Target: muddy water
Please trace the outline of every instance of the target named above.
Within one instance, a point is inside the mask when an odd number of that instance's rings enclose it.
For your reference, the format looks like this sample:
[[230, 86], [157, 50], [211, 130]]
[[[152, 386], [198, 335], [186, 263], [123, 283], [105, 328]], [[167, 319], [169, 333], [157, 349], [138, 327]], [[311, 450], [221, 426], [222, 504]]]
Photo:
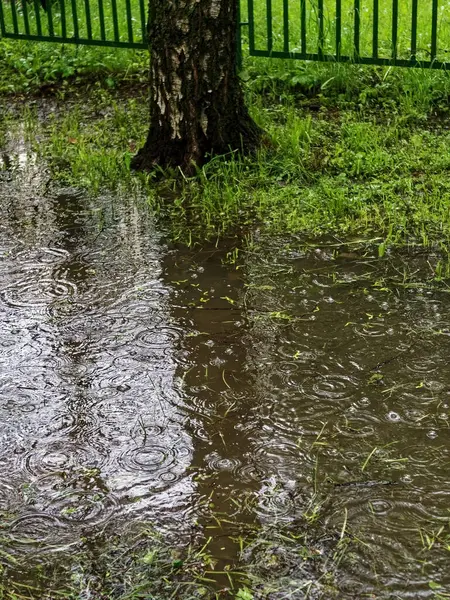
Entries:
[[[240, 563], [236, 534], [243, 525], [280, 528], [318, 520], [334, 544], [346, 542], [337, 573], [340, 598], [434, 598], [450, 592], [450, 466], [449, 411], [450, 299], [446, 289], [426, 281], [430, 271], [425, 258], [381, 258], [337, 246], [306, 246], [299, 240], [261, 240], [254, 250], [236, 255], [225, 247], [207, 246], [193, 250], [168, 247], [149, 214], [125, 197], [90, 200], [78, 190], [48, 187], [45, 172], [29, 163], [26, 170], [2, 167], [0, 189], [0, 505], [1, 516], [0, 561], [13, 585], [33, 582], [39, 564], [46, 570], [69, 563], [81, 540], [97, 540], [108, 527], [125, 532], [145, 522], [171, 543], [192, 541], [194, 536], [212, 537], [208, 548], [217, 559], [217, 571]], [[279, 598], [305, 598], [293, 573], [280, 573]]]

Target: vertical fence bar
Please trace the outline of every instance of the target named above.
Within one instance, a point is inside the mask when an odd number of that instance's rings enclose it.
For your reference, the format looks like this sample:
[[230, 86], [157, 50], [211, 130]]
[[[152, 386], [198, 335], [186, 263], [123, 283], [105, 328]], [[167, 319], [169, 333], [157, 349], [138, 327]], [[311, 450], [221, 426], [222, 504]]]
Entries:
[[287, 53], [289, 52], [289, 0], [283, 0], [283, 25], [284, 47], [284, 52]]
[[147, 17], [146, 16], [146, 8], [144, 2], [144, 0], [140, 0], [139, 2], [140, 10], [141, 21], [142, 37], [142, 41], [148, 43], [148, 39], [146, 21]]
[[432, 14], [431, 37], [431, 61], [434, 61], [436, 59], [437, 51], [437, 31], [438, 9], [438, 0], [433, 0], [432, 7]]
[[88, 0], [84, 0], [85, 8], [86, 25], [87, 29], [87, 38], [92, 41], [92, 24], [91, 20], [90, 1]]
[[79, 39], [79, 35], [78, 18], [77, 11], [76, 0], [71, 0], [72, 14], [74, 30], [74, 37], [76, 40]]
[[250, 54], [255, 48], [255, 35], [254, 12], [254, 4], [253, 0], [248, 0], [248, 11], [249, 33], [249, 46]]
[[16, 5], [15, 1], [11, 1], [11, 9], [13, 26], [13, 30], [15, 34], [19, 33], [18, 25], [17, 12]]
[[319, 38], [318, 42], [319, 42], [318, 48], [319, 59], [322, 60], [323, 56], [324, 41], [323, 20], [323, 0], [317, 0], [317, 8], [319, 23]]
[[52, 8], [52, 4], [51, 0], [48, 0], [46, 6], [47, 20], [48, 26], [49, 36], [53, 37], [54, 35], [53, 19]]
[[302, 54], [306, 54], [307, 49], [306, 32], [306, 0], [300, 0], [301, 25], [301, 52]]
[[242, 69], [242, 48], [241, 15], [241, 1], [237, 0], [236, 9], [236, 21], [237, 25], [236, 30], [236, 71], [239, 73]]
[[372, 58], [377, 60], [378, 56], [378, 46], [379, 24], [379, 0], [373, 0], [373, 20], [372, 53]]
[[6, 31], [4, 14], [3, 9], [3, 5], [1, 1], [1, 0], [0, 1], [0, 33], [2, 37], [5, 35]]
[[342, 4], [341, 0], [336, 0], [336, 11], [335, 28], [336, 56], [338, 61], [341, 53], [341, 33], [342, 11]]
[[[130, 0], [126, 0], [126, 6], [127, 24], [128, 36], [128, 40], [131, 44], [133, 41], [133, 30], [132, 17], [131, 4]], [[238, 19], [238, 23], [239, 25], [239, 21]]]
[[416, 60], [417, 46], [417, 26], [418, 4], [418, 0], [412, 0], [412, 12], [411, 35], [411, 47], [410, 51], [411, 55], [411, 60]]
[[111, 0], [112, 12], [113, 21], [114, 37], [114, 41], [119, 41], [119, 34], [118, 17], [117, 4], [117, 0]]
[[61, 34], [63, 38], [67, 38], [67, 32], [66, 13], [66, 9], [65, 0], [60, 0], [61, 20]]
[[320, 61], [323, 57], [324, 47], [324, 4], [323, 0], [318, 0], [318, 53]]
[[[33, 0], [35, 18], [36, 22], [37, 35], [42, 37], [42, 29], [40, 15], [40, 6], [38, 2], [38, 0]], [[1, 4], [1, 0], [0, 0], [0, 4]]]
[[394, 63], [397, 57], [398, 35], [398, 0], [393, 0], [392, 7], [392, 46], [391, 55]]
[[[30, 30], [28, 12], [28, 6], [26, 0], [22, 0], [21, 4], [22, 8], [24, 25], [25, 29], [25, 33], [30, 36]], [[10, 0], [14, 2], [16, 0]]]
[[354, 55], [356, 59], [359, 58], [360, 52], [360, 0], [354, 0]]
[[98, 0], [99, 19], [100, 27], [100, 36], [102, 41], [105, 41], [106, 39], [105, 19], [104, 12], [103, 0]]
[[273, 46], [273, 34], [272, 11], [272, 0], [266, 0], [266, 7], [267, 29], [267, 47], [269, 54], [272, 52]]

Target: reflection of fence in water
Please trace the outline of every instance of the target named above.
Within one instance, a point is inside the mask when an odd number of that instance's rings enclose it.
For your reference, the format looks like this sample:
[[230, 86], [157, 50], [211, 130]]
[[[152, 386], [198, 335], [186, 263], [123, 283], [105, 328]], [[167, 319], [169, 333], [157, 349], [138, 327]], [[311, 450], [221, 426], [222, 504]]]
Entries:
[[145, 0], [0, 0], [0, 33], [2, 37], [40, 41], [49, 41], [92, 45], [134, 47], [146, 47], [146, 28], [147, 10]]

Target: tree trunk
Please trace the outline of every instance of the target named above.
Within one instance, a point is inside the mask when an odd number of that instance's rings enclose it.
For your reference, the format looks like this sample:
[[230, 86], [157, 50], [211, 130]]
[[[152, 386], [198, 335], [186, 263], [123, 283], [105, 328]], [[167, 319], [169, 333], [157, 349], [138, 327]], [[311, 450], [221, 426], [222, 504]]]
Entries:
[[132, 160], [132, 169], [149, 171], [158, 165], [162, 167], [180, 167], [185, 174], [193, 174], [196, 165], [202, 165], [210, 154], [225, 154], [234, 150], [245, 151], [252, 150], [258, 145], [262, 132], [250, 117], [245, 105], [236, 66], [237, 0], [150, 0], [149, 30], [150, 50], [150, 128], [145, 145]]

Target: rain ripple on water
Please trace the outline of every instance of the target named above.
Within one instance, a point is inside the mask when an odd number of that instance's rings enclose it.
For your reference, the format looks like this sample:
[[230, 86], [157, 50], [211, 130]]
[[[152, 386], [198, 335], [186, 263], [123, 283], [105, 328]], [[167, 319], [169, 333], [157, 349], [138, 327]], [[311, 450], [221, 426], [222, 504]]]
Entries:
[[[392, 593], [401, 598], [433, 598], [427, 582], [438, 579], [445, 590], [450, 584], [440, 541], [427, 554], [421, 544], [421, 536], [448, 526], [449, 475], [448, 300], [437, 290], [431, 294], [399, 288], [392, 294], [374, 287], [375, 274], [396, 279], [384, 261], [335, 259], [332, 251], [283, 250], [283, 243], [244, 255], [238, 269], [229, 259], [228, 248], [168, 249], [148, 216], [127, 200], [99, 199], [94, 204], [80, 192], [67, 191], [37, 198], [40, 214], [20, 194], [1, 197], [0, 245], [7, 250], [1, 264], [0, 317], [0, 391], [0, 501], [8, 552], [25, 567], [27, 559], [52, 561], [60, 553], [65, 561], [87, 533], [93, 537], [123, 521], [152, 523], [171, 540], [184, 535], [188, 541], [197, 523], [205, 525], [212, 504], [225, 521], [244, 520], [262, 527], [295, 527], [320, 513], [330, 540], [347, 539], [359, 560], [342, 563], [342, 598], [372, 594], [387, 600]], [[217, 559], [232, 565], [237, 558], [218, 551]]]

